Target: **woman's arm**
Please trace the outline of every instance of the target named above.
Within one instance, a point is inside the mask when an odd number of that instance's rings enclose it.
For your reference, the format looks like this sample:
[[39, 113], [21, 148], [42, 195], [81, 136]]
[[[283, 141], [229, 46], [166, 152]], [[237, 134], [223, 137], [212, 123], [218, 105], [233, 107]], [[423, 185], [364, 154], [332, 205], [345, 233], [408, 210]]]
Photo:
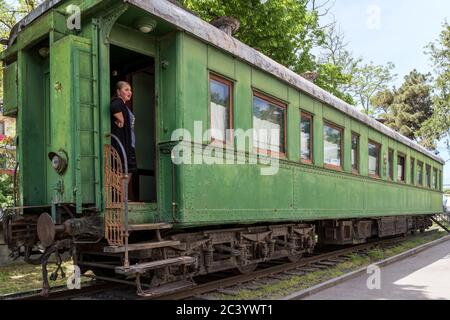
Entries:
[[120, 128], [122, 128], [124, 125], [124, 120], [123, 113], [121, 112], [120, 112], [113, 114], [113, 115], [115, 119], [115, 121], [114, 121], [116, 125]]

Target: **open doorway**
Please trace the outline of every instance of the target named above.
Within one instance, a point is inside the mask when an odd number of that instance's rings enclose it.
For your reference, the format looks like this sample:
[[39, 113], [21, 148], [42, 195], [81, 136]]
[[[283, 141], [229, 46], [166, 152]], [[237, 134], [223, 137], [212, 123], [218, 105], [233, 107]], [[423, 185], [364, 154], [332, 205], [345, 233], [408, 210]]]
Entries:
[[136, 202], [156, 202], [156, 179], [155, 174], [156, 170], [155, 119], [155, 64], [153, 58], [118, 46], [110, 45], [110, 71], [111, 96], [115, 95], [115, 86], [118, 81], [127, 81], [131, 85], [133, 96], [128, 106], [135, 116], [135, 132], [136, 140], [135, 147], [138, 171], [133, 174], [129, 186], [129, 201]]

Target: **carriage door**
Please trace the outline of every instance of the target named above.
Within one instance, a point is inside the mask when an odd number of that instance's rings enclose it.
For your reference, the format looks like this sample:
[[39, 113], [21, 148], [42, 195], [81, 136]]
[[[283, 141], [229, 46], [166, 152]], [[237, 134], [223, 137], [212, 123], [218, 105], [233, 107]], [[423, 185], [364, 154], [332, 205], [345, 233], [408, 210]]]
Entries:
[[52, 44], [51, 49], [50, 81], [51, 87], [51, 128], [52, 140], [51, 147], [54, 152], [66, 153], [68, 160], [68, 170], [59, 180], [56, 190], [58, 202], [76, 203], [77, 212], [81, 213], [83, 206], [100, 208], [101, 200], [100, 173], [99, 120], [99, 113], [97, 83], [97, 58], [93, 52], [90, 39], [69, 35]]

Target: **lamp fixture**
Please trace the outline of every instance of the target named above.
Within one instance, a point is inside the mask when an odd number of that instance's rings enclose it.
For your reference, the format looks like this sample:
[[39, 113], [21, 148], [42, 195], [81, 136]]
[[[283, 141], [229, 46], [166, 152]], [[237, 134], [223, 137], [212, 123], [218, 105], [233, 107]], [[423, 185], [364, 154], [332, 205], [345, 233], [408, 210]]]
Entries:
[[67, 162], [68, 164], [67, 156], [66, 152], [62, 151], [61, 149], [59, 153], [54, 152], [50, 152], [48, 155], [49, 160], [51, 161], [51, 165], [54, 170], [60, 175], [64, 174], [67, 168]]
[[153, 31], [156, 27], [157, 26], [157, 22], [154, 19], [150, 18], [140, 18], [136, 21], [135, 25], [136, 29], [137, 29], [143, 33], [149, 33]]

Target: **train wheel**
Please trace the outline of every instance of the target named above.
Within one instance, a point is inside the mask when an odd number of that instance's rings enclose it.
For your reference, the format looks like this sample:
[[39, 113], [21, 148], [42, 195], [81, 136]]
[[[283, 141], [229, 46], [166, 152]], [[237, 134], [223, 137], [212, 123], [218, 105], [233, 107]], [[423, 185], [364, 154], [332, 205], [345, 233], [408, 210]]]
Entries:
[[252, 272], [257, 268], [258, 264], [259, 263], [252, 263], [254, 264], [250, 264], [243, 266], [238, 266], [236, 267], [237, 271], [241, 274], [248, 274]]

